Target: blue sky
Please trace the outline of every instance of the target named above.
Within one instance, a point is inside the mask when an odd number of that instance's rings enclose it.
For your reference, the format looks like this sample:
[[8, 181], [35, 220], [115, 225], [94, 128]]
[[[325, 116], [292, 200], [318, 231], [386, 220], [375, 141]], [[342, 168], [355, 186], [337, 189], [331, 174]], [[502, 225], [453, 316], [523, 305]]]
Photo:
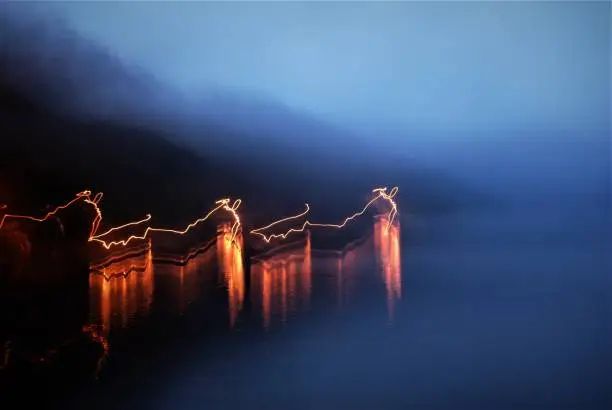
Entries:
[[[227, 88], [239, 94], [263, 96], [350, 131], [349, 138], [361, 139], [361, 148], [349, 151], [354, 158], [380, 163], [382, 156], [400, 163], [422, 164], [491, 191], [510, 192], [587, 192], [609, 197], [611, 180], [610, 108], [611, 84], [611, 2], [496, 1], [480, 2], [263, 2], [109, 1], [105, 2], [35, 2], [15, 5], [47, 17], [58, 16], [84, 37], [101, 44], [125, 62], [138, 65], [170, 85], [197, 96], [212, 88]], [[334, 139], [336, 135], [319, 135], [318, 131], [294, 132], [292, 120], [278, 118], [273, 123], [285, 129], [278, 134], [283, 143], [311, 139], [315, 150], [319, 141]], [[250, 116], [239, 112], [230, 121], [251, 127]]]
[[211, 85], [220, 85], [263, 94], [336, 123], [361, 129], [416, 130], [599, 129], [610, 127], [610, 2], [203, 2], [63, 2], [29, 5], [49, 13], [49, 8], [83, 34], [103, 44], [125, 60], [142, 66], [173, 85], [189, 91], [196, 91]]

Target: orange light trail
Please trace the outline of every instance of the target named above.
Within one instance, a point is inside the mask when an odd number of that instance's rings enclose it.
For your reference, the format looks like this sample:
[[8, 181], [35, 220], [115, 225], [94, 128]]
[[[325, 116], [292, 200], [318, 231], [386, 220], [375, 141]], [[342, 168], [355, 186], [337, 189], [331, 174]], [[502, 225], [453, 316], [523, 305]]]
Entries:
[[[38, 222], [43, 222], [45, 221], [58, 212], [69, 207], [79, 200], [84, 198], [86, 202], [90, 203], [95, 204], [97, 209], [97, 204], [96, 199], [101, 198], [101, 194], [96, 195], [96, 196], [93, 200], [89, 199], [91, 195], [91, 191], [86, 190], [77, 194], [72, 200], [65, 204], [57, 207], [53, 210], [49, 212], [44, 216], [40, 218], [25, 215], [11, 214], [6, 214], [2, 216], [2, 219], [0, 219], [0, 230], [4, 225], [5, 221], [8, 219], [24, 219], [33, 221]], [[5, 209], [7, 205], [3, 205], [0, 209]], [[94, 221], [94, 225], [91, 227], [93, 231], [95, 225], [96, 221]]]
[[150, 219], [150, 215], [141, 220], [122, 225], [111, 229], [102, 234], [89, 237], [89, 242], [96, 242], [100, 244], [107, 250], [114, 246], [120, 245], [124, 246], [133, 240], [138, 239], [142, 240], [147, 238], [149, 232], [162, 232], [180, 235], [184, 235], [196, 226], [210, 218], [218, 210], [223, 209], [232, 214], [234, 218], [234, 223], [232, 227], [232, 241], [238, 233], [240, 226], [240, 219], [238, 215], [237, 210], [241, 203], [240, 199], [235, 200], [230, 206], [230, 199], [227, 198], [216, 201], [217, 206], [212, 209], [203, 217], [196, 220], [188, 225], [184, 230], [180, 230], [161, 228], [147, 227], [145, 231], [142, 235], [132, 235], [125, 239], [121, 240], [106, 242], [101, 238], [114, 231], [122, 229], [128, 226], [134, 226], [146, 222]]
[[136, 246], [124, 249], [124, 250], [115, 252], [100, 260], [95, 261], [91, 261], [90, 266], [90, 271], [102, 270], [116, 264], [121, 263], [126, 260], [138, 256], [140, 256], [144, 253], [148, 252], [151, 248], [151, 240], [145, 242], [140, 246]]
[[259, 231], [265, 230], [283, 222], [299, 218], [305, 215], [310, 211], [310, 207], [308, 203], [305, 204], [306, 209], [303, 212], [293, 216], [286, 217], [284, 218], [271, 223], [268, 225], [253, 230], [249, 233], [255, 234], [259, 234]]
[[234, 219], [234, 224], [232, 225], [231, 232], [232, 234], [230, 240], [233, 243], [239, 230], [241, 223], [240, 217], [237, 212], [237, 210], [241, 204], [241, 199], [236, 199], [230, 207], [229, 203], [230, 199], [226, 198], [215, 202], [218, 204], [223, 204], [224, 209], [228, 212], [231, 213]]
[[123, 270], [119, 272], [115, 272], [108, 274], [106, 273], [104, 267], [102, 270], [98, 270], [90, 269], [91, 273], [99, 275], [107, 281], [109, 281], [115, 278], [126, 278], [133, 272], [144, 272], [149, 266], [148, 262], [143, 265], [131, 265]]
[[390, 228], [398, 212], [396, 203], [393, 198], [398, 194], [398, 187], [394, 187], [387, 193], [387, 187], [373, 189], [372, 192], [378, 194], [367, 203], [362, 210], [348, 217], [340, 224], [314, 223], [306, 220], [300, 228], [292, 228], [281, 234], [273, 234], [267, 235], [261, 232], [277, 224], [302, 217], [308, 213], [311, 208], [306, 203], [306, 210], [299, 214], [276, 221], [266, 226], [249, 231], [252, 234], [260, 236], [267, 244], [273, 239], [286, 239], [288, 235], [292, 233], [303, 232], [308, 226], [315, 227], [323, 227], [339, 229], [343, 228], [350, 221], [364, 214], [370, 206], [372, 206], [377, 200], [382, 199], [390, 203], [391, 209], [387, 215], [388, 221], [386, 231]]
[[[31, 216], [6, 213], [0, 217], [0, 230], [8, 219], [23, 219], [38, 222], [44, 222], [58, 212], [71, 206], [80, 200], [94, 208], [96, 214], [91, 226], [88, 242], [94, 242], [99, 244], [107, 250], [114, 246], [120, 245], [124, 246], [133, 240], [144, 240], [152, 232], [160, 232], [184, 235], [188, 233], [191, 229], [210, 218], [213, 214], [222, 209], [231, 214], [234, 222], [231, 228], [231, 242], [235, 240], [241, 228], [241, 219], [238, 213], [238, 209], [242, 203], [241, 199], [237, 199], [232, 202], [230, 198], [221, 199], [215, 202], [215, 206], [204, 216], [191, 223], [183, 230], [163, 228], [147, 227], [142, 235], [131, 235], [125, 239], [112, 241], [102, 239], [112, 233], [133, 226], [144, 224], [152, 219], [151, 214], [148, 214], [142, 219], [111, 228], [101, 234], [97, 233], [102, 221], [102, 214], [99, 204], [103, 196], [102, 192], [97, 193], [93, 198], [91, 190], [84, 190], [76, 195], [73, 199], [66, 203], [57, 207], [40, 218]], [[300, 228], [293, 228], [284, 233], [267, 235], [262, 232], [278, 224], [300, 218], [306, 215], [310, 210], [309, 204], [305, 204], [306, 209], [301, 213], [278, 220], [260, 228], [254, 229], [249, 233], [260, 236], [267, 244], [273, 239], [284, 239], [291, 233], [304, 231], [308, 227], [316, 227], [342, 229], [350, 221], [364, 214], [377, 200], [382, 199], [388, 202], [391, 208], [387, 215], [387, 222], [386, 232], [390, 228], [398, 212], [397, 205], [394, 199], [398, 192], [398, 187], [394, 187], [387, 193], [387, 187], [383, 187], [372, 190], [376, 195], [358, 212], [348, 217], [340, 224], [316, 223], [306, 220]], [[0, 203], [0, 210], [5, 210], [8, 206]]]
[[115, 227], [111, 228], [105, 232], [94, 236], [89, 240], [96, 239], [106, 236], [112, 232], [123, 229], [129, 226], [134, 226], [139, 225], [150, 220], [152, 216], [150, 215], [152, 214], [147, 214], [146, 217], [141, 220], [128, 223]]
[[[183, 230], [147, 227], [143, 235], [132, 235], [125, 239], [114, 241], [106, 241], [102, 239], [111, 233], [127, 228], [127, 227], [140, 225], [151, 220], [151, 215], [147, 214], [145, 218], [118, 226], [109, 229], [103, 233], [97, 234], [102, 218], [102, 213], [99, 205], [104, 193], [97, 193], [92, 199], [90, 190], [84, 190], [76, 195], [73, 199], [66, 203], [57, 207], [40, 218], [26, 215], [10, 214], [3, 215], [0, 220], [0, 230], [4, 225], [5, 221], [12, 219], [21, 219], [30, 220], [36, 222], [43, 222], [47, 220], [58, 212], [71, 206], [82, 199], [85, 203], [91, 205], [94, 209], [96, 214], [91, 226], [88, 242], [95, 242], [100, 244], [107, 250], [114, 246], [121, 245], [125, 246], [134, 239], [145, 239], [150, 232], [163, 232], [183, 235], [190, 231], [194, 227], [210, 218], [218, 210], [223, 209], [231, 214], [234, 220], [232, 227], [232, 241], [234, 240], [239, 231], [241, 222], [237, 211], [241, 203], [241, 199], [236, 199], [232, 204], [230, 198], [221, 199], [215, 202], [216, 206], [203, 217], [196, 220], [190, 224]], [[6, 209], [7, 205], [1, 205], [0, 210]]]

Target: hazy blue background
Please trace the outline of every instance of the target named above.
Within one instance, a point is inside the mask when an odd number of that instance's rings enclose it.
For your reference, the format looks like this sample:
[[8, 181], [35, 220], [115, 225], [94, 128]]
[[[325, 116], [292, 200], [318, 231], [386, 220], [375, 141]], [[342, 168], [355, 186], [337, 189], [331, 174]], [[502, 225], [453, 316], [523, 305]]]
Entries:
[[559, 129], [601, 129], [609, 126], [609, 89], [605, 88], [610, 74], [609, 3], [499, 2], [383, 2], [177, 2], [140, 3], [136, 2], [58, 2], [44, 6], [63, 16], [78, 32], [107, 46], [121, 58], [147, 68], [162, 79], [191, 92], [213, 85], [244, 89], [269, 96], [299, 109], [309, 111], [341, 124], [356, 127], [386, 127], [400, 130]]
[[[184, 219], [198, 213], [211, 198], [194, 197], [201, 191], [225, 189], [245, 199], [240, 212], [247, 224], [257, 209], [266, 220], [301, 209], [303, 199], [344, 216], [376, 184], [400, 185], [402, 301], [398, 301], [396, 323], [383, 328], [384, 299], [373, 250], [351, 271], [366, 295], [338, 317], [326, 306], [289, 324], [265, 341], [246, 331], [261, 319], [245, 300], [240, 332], [231, 333], [235, 345], [210, 336], [202, 318], [226, 319], [201, 303], [184, 319], [182, 336], [173, 337], [177, 318], [153, 320], [120, 349], [112, 342], [114, 394], [100, 393], [109, 403], [86, 396], [87, 405], [132, 409], [139, 406], [167, 409], [183, 405], [227, 409], [268, 404], [268, 408], [348, 408], [371, 403], [381, 408], [484, 408], [610, 408], [611, 343], [610, 108], [610, 2], [463, 2], [57, 2], [9, 4], [0, 28], [1, 80], [35, 95], [46, 94], [48, 106], [78, 119], [112, 120], [135, 127], [105, 127], [93, 138], [100, 123], [28, 126], [38, 118], [60, 122], [24, 109], [13, 135], [52, 140], [43, 156], [65, 160], [66, 178], [78, 178], [107, 193], [105, 204], [116, 204], [115, 220], [132, 220], [163, 202]], [[250, 177], [265, 168], [268, 178], [257, 178], [254, 197], [242, 196], [244, 180], [230, 189], [223, 178], [229, 169]], [[431, 212], [435, 204], [475, 195], [493, 198], [488, 207], [447, 207], [445, 212]], [[337, 284], [337, 272], [314, 271], [314, 289], [326, 280]], [[148, 361], [174, 368], [168, 374], [141, 366]], [[285, 179], [267, 199], [258, 189]], [[297, 196], [288, 211], [270, 208]], [[179, 150], [159, 135], [191, 148]], [[152, 343], [160, 346], [158, 356], [147, 349]], [[222, 165], [206, 162], [216, 155]], [[70, 138], [56, 138], [67, 128]], [[427, 198], [415, 212], [414, 202]]]
[[[293, 145], [308, 144], [311, 150], [337, 140], [337, 147], [354, 145], [353, 159], [377, 155], [379, 159], [422, 163], [479, 186], [490, 192], [595, 194], [601, 201], [609, 191], [610, 133], [610, 4], [606, 2], [138, 2], [52, 2], [13, 6], [45, 18], [55, 15], [82, 36], [98, 43], [126, 64], [152, 74], [160, 84], [153, 98], [141, 99], [129, 89], [108, 86], [88, 98], [90, 112], [108, 112], [105, 101], [122, 99], [149, 104], [154, 100], [157, 108], [189, 117], [210, 116], [243, 132], [267, 135], [271, 140]], [[296, 119], [312, 118], [338, 131], [334, 134], [302, 126]]]

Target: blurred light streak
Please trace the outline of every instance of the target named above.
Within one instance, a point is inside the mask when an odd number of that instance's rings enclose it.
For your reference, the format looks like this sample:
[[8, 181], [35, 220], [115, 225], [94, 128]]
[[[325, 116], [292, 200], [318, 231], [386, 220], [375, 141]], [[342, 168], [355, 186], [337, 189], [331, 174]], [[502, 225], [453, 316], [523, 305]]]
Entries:
[[[232, 202], [230, 198], [221, 199], [215, 202], [215, 207], [202, 217], [197, 219], [181, 230], [166, 228], [159, 228], [148, 226], [141, 235], [131, 235], [126, 238], [117, 240], [109, 240], [105, 238], [111, 234], [129, 227], [144, 225], [152, 219], [151, 214], [146, 214], [145, 218], [110, 228], [102, 233], [97, 233], [103, 218], [99, 204], [103, 196], [102, 192], [97, 193], [93, 198], [91, 190], [84, 190], [76, 195], [73, 199], [66, 203], [57, 207], [41, 217], [5, 213], [0, 220], [0, 230], [7, 220], [16, 219], [28, 220], [36, 222], [43, 222], [55, 215], [60, 211], [69, 207], [82, 200], [86, 204], [92, 206], [96, 214], [91, 224], [88, 242], [98, 243], [106, 250], [118, 245], [125, 246], [133, 240], [145, 240], [151, 232], [157, 232], [184, 235], [201, 223], [207, 220], [218, 211], [223, 210], [231, 214], [234, 222], [231, 227], [230, 241], [235, 241], [241, 227], [241, 220], [238, 210], [241, 204], [241, 199], [237, 199]], [[306, 220], [300, 228], [292, 228], [281, 234], [271, 234], [267, 235], [262, 232], [278, 224], [294, 220], [307, 215], [310, 210], [309, 204], [305, 204], [306, 208], [303, 212], [293, 216], [283, 218], [267, 225], [250, 231], [252, 235], [260, 236], [267, 244], [273, 239], [286, 239], [289, 234], [297, 232], [302, 232], [308, 227], [315, 227], [340, 229], [347, 225], [350, 221], [362, 215], [378, 200], [385, 200], [391, 208], [386, 217], [387, 221], [386, 231], [389, 231], [398, 212], [397, 205], [394, 199], [398, 192], [398, 187], [393, 187], [389, 192], [387, 186], [371, 190], [375, 195], [361, 210], [345, 218], [341, 224], [316, 223]], [[5, 210], [7, 205], [0, 205], [0, 210]]]
[[391, 208], [387, 216], [388, 223], [385, 229], [389, 230], [397, 213], [397, 204], [393, 198], [398, 194], [398, 187], [393, 187], [387, 194], [387, 187], [382, 187], [371, 190], [377, 194], [359, 211], [348, 217], [340, 224], [314, 223], [306, 220], [300, 228], [292, 228], [281, 234], [274, 234], [266, 235], [260, 231], [264, 231], [277, 224], [302, 217], [308, 213], [311, 208], [306, 203], [306, 210], [301, 213], [294, 216], [283, 218], [263, 227], [252, 230], [249, 233], [260, 236], [267, 244], [273, 239], [286, 239], [289, 234], [298, 232], [302, 232], [308, 227], [317, 227], [341, 229], [350, 221], [364, 214], [377, 200], [382, 199], [388, 202]]

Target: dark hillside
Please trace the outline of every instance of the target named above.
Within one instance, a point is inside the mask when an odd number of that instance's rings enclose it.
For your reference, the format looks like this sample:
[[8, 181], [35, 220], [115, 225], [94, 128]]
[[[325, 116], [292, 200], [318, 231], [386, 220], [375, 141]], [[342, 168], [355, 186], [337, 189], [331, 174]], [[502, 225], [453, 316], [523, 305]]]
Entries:
[[[67, 120], [51, 114], [4, 85], [1, 89], [0, 110], [2, 117], [2, 147], [0, 161], [2, 200], [15, 209], [28, 209], [35, 212], [46, 203], [61, 203], [82, 189], [105, 192], [104, 211], [110, 220], [122, 220], [140, 216], [148, 212], [153, 213], [158, 221], [181, 221], [204, 212], [218, 196], [227, 194], [225, 186], [235, 185], [238, 181], [223, 170], [223, 165], [205, 161], [200, 157], [156, 134], [111, 123]], [[206, 175], [216, 175], [214, 183], [207, 183]]]
[[[308, 148], [314, 152], [322, 140], [333, 149], [348, 142], [344, 140], [335, 141], [336, 131], [322, 126], [316, 129], [316, 142], [299, 133], [303, 129], [313, 129], [315, 122], [258, 101], [243, 102], [232, 92], [214, 101], [227, 116], [226, 123], [209, 122], [206, 118], [213, 107], [206, 104], [190, 107], [203, 118], [192, 123], [183, 113], [186, 102], [143, 70], [124, 64], [105, 49], [82, 38], [59, 22], [13, 21], [0, 14], [0, 203], [8, 203], [12, 209], [38, 213], [45, 204], [62, 203], [84, 188], [106, 193], [103, 205], [107, 222], [120, 223], [152, 213], [157, 224], [183, 224], [206, 211], [221, 197], [239, 197], [243, 199], [242, 213], [246, 220], [268, 222], [273, 216], [294, 214], [308, 200], [318, 220], [337, 220], [367, 200], [369, 189], [382, 184], [399, 185], [406, 209], [412, 212], [446, 211], [474, 200], [472, 194], [446, 176], [425, 171], [415, 164], [390, 164], [385, 161], [359, 162], [348, 149], [325, 157], [307, 154]], [[249, 133], [249, 128], [233, 126], [233, 109], [239, 114], [248, 110], [251, 121], [264, 134], [285, 135], [283, 144]]]

